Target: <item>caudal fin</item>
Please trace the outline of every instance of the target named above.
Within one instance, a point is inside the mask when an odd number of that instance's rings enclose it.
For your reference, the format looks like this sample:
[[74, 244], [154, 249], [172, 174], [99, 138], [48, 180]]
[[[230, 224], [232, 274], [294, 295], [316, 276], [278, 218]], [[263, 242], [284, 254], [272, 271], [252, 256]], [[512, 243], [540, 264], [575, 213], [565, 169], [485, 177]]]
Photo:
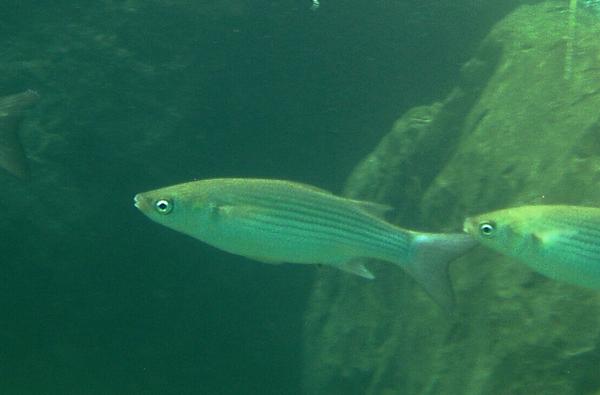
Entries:
[[453, 290], [449, 276], [448, 270], [448, 266], [450, 262], [462, 255], [476, 245], [476, 241], [471, 236], [464, 234], [417, 234], [413, 239], [413, 251], [412, 258], [408, 264], [403, 264], [403, 267], [408, 271], [433, 299], [439, 305], [448, 312], [452, 312], [454, 308], [455, 302]]
[[0, 98], [0, 166], [17, 177], [24, 178], [28, 178], [29, 172], [25, 154], [17, 133], [23, 117], [23, 111], [35, 103], [40, 96], [35, 92], [30, 90], [21, 93]]

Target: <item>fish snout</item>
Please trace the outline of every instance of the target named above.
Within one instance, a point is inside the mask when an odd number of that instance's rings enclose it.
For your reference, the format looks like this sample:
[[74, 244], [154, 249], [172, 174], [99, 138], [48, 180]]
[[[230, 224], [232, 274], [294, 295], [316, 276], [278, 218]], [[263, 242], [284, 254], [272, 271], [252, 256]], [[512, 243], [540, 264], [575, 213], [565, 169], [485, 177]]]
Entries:
[[146, 212], [150, 206], [147, 198], [142, 195], [144, 194], [136, 194], [134, 197], [134, 206], [138, 209], [143, 212]]
[[467, 218], [466, 218], [463, 224], [463, 230], [464, 232], [474, 236], [478, 233], [476, 231], [478, 222], [477, 218], [469, 217]]

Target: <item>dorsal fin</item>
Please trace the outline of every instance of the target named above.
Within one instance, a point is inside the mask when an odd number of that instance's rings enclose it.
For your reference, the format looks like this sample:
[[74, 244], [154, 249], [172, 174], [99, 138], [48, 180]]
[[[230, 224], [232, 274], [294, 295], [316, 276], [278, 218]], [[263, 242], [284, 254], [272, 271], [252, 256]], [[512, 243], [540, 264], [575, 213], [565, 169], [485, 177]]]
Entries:
[[382, 218], [386, 218], [384, 217], [395, 208], [384, 204], [367, 201], [356, 200], [348, 199], [353, 203], [359, 207], [363, 210], [377, 217]]
[[292, 183], [303, 188], [305, 188], [313, 191], [330, 195], [334, 195], [332, 192], [325, 189], [320, 188], [313, 185], [307, 184], [300, 182], [293, 181]]
[[293, 184], [300, 187], [305, 188], [312, 191], [321, 193], [333, 196], [339, 199], [342, 199], [353, 204], [357, 206], [361, 209], [375, 216], [380, 218], [384, 218], [386, 214], [393, 210], [393, 207], [384, 204], [361, 200], [354, 199], [341, 196], [335, 194], [330, 191], [311, 185], [299, 182], [294, 181]]

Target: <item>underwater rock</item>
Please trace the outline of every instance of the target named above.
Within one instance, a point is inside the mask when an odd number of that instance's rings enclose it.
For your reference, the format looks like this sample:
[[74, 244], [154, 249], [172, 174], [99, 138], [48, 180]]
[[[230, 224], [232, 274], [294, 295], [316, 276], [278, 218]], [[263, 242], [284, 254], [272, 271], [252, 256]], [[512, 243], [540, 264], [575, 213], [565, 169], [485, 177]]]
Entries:
[[[494, 27], [473, 58], [463, 68], [459, 85], [446, 101], [408, 111], [369, 156], [360, 163], [350, 177], [345, 193], [352, 197], [375, 200], [399, 207], [395, 222], [403, 226], [432, 231], [452, 231], [460, 228], [463, 217], [504, 207], [543, 203], [599, 206], [600, 196], [600, 63], [600, 25], [595, 14], [579, 10], [575, 37], [569, 37], [566, 2], [551, 1], [519, 8]], [[367, 284], [328, 270], [318, 277], [306, 314], [305, 392], [309, 394], [569, 394], [596, 393], [600, 388], [597, 366], [600, 361], [600, 293], [544, 278], [520, 263], [480, 247], [453, 264], [451, 270], [458, 302], [459, 318], [450, 321], [404, 273], [383, 265], [373, 265], [377, 281]], [[570, 39], [574, 48], [569, 78], [565, 78], [565, 46]]]

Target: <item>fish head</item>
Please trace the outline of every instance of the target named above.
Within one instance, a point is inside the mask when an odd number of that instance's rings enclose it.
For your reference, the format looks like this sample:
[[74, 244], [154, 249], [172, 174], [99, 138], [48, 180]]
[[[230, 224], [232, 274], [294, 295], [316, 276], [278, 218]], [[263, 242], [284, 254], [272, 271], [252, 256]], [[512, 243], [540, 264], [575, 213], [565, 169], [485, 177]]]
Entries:
[[515, 255], [530, 247], [532, 241], [535, 241], [535, 236], [534, 229], [531, 225], [536, 221], [522, 208], [514, 208], [495, 211], [467, 218], [464, 223], [464, 231], [476, 239], [482, 244], [495, 250], [510, 255]]
[[198, 237], [198, 232], [202, 232], [204, 227], [208, 224], [211, 214], [214, 210], [211, 197], [210, 188], [204, 188], [201, 182], [191, 182], [167, 187], [136, 194], [134, 198], [134, 205], [144, 214], [152, 220], [165, 226], [183, 233]]

